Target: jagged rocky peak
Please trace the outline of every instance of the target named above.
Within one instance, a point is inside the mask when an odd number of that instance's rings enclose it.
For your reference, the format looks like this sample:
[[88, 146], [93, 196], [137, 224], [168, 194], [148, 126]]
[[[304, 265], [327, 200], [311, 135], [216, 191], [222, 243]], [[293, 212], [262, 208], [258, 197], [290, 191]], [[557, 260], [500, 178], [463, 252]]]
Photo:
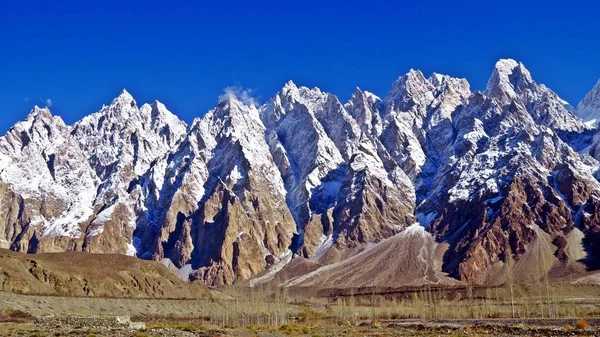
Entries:
[[368, 134], [380, 134], [382, 126], [381, 111], [383, 107], [383, 101], [376, 95], [367, 91], [363, 91], [357, 87], [349, 101], [344, 106], [350, 115], [355, 119], [362, 131]]
[[280, 92], [278, 92], [286, 96], [297, 93], [298, 89], [298, 86], [291, 80], [290, 80], [286, 82]]
[[435, 98], [431, 104], [429, 110], [426, 123], [429, 130], [445, 119], [451, 119], [451, 115], [458, 106], [467, 102], [471, 94], [470, 85], [466, 79], [453, 77], [436, 73], [433, 73], [428, 80], [435, 88], [433, 92]]
[[[24, 121], [19, 122], [12, 128], [8, 132], [4, 137], [0, 138], [0, 147], [6, 155], [17, 154], [27, 147], [34, 147], [40, 151], [45, 150], [53, 144], [57, 144], [63, 142], [66, 134], [68, 134], [68, 128], [62, 119], [58, 116], [54, 116], [48, 108], [41, 108], [35, 106]], [[53, 151], [51, 148], [47, 150]]]
[[276, 123], [288, 112], [295, 109], [301, 100], [299, 89], [294, 82], [290, 80], [291, 81], [286, 82], [282, 89], [261, 108], [261, 117], [267, 127]]
[[[340, 151], [326, 132], [326, 127], [321, 122], [326, 111], [325, 106], [329, 100], [330, 106], [339, 108], [341, 104], [317, 88], [311, 89], [304, 87], [298, 88], [291, 80], [266, 104], [260, 108], [261, 119], [266, 127], [266, 136], [270, 149], [289, 190], [293, 191], [292, 203], [297, 203], [306, 207], [307, 189], [314, 188], [320, 184], [320, 179], [339, 166], [343, 161]], [[331, 124], [336, 120], [343, 122], [348, 121], [337, 119], [341, 116], [337, 114], [331, 116]]]
[[[471, 93], [469, 84], [467, 80], [437, 73], [433, 73], [429, 78], [425, 78], [421, 71], [411, 69], [408, 73], [402, 76], [394, 83], [385, 99], [385, 115], [397, 119], [408, 126], [427, 129], [434, 126], [444, 119], [449, 119], [452, 112], [460, 105], [466, 102]], [[415, 130], [416, 135], [420, 132]]]
[[185, 134], [187, 130], [187, 124], [166, 108], [166, 106], [160, 101], [156, 100], [153, 104], [146, 103], [140, 107], [140, 110], [145, 117], [149, 117], [150, 124], [151, 128], [162, 127], [160, 126], [167, 125], [175, 130], [172, 130], [177, 134], [181, 135]]
[[260, 117], [260, 114], [253, 102], [242, 102], [235, 94], [228, 94], [224, 99], [220, 101], [216, 109], [210, 111], [199, 123], [207, 143], [207, 147], [211, 150], [218, 146], [232, 146], [236, 143], [239, 143], [245, 159], [252, 165], [266, 169], [275, 170], [269, 174], [277, 174], [273, 164], [269, 149], [264, 138], [266, 129]]
[[580, 118], [576, 116], [571, 105], [546, 86], [535, 82], [530, 73], [523, 64], [511, 59], [502, 59], [496, 63], [495, 69], [483, 94], [497, 99], [503, 105], [508, 105], [514, 103], [522, 104], [537, 124], [551, 128], [559, 132], [563, 139], [574, 146], [578, 140], [573, 139], [573, 134], [584, 132], [589, 129]]
[[39, 106], [35, 105], [33, 109], [31, 110], [26, 119], [26, 120], [30, 120], [40, 118], [45, 118], [49, 119], [53, 117], [52, 113], [48, 107], [40, 108]]
[[[117, 162], [122, 162], [124, 166], [133, 165], [134, 175], [141, 175], [148, 169], [151, 162], [165, 153], [183, 138], [187, 131], [187, 125], [168, 110], [162, 103], [145, 104], [139, 109], [133, 96], [124, 89], [112, 102], [109, 106], [103, 106], [99, 111], [84, 118], [75, 124], [72, 131], [73, 137], [77, 139], [88, 156], [93, 167], [100, 172]], [[103, 180], [107, 172], [102, 172]], [[121, 146], [113, 146], [117, 143]]]
[[435, 72], [427, 79], [435, 88], [442, 89], [454, 89], [458, 91], [466, 91], [470, 93], [470, 85], [467, 79], [463, 78], [459, 78], [453, 77], [449, 75], [441, 74]]
[[392, 84], [391, 88], [385, 99], [386, 103], [388, 106], [387, 110], [402, 111], [407, 111], [417, 105], [418, 112], [424, 115], [425, 113], [424, 109], [433, 99], [433, 94], [434, 86], [428, 81], [420, 70], [411, 69], [408, 73], [402, 76]]
[[158, 131], [166, 125], [170, 126], [172, 132], [176, 133], [180, 136], [186, 132], [187, 126], [185, 122], [181, 121], [178, 117], [168, 110], [164, 104], [158, 101], [153, 102], [152, 104], [146, 103], [139, 107], [137, 106], [137, 102], [127, 90], [123, 89], [121, 93], [113, 99], [110, 105], [104, 105], [99, 111], [84, 118], [73, 126], [76, 134], [87, 127], [93, 125], [100, 131], [121, 131], [125, 128], [130, 130], [134, 129]]
[[319, 88], [315, 88], [311, 89], [307, 87], [303, 86], [298, 87], [294, 82], [290, 80], [283, 87], [276, 95], [274, 98], [275, 102], [281, 104], [284, 108], [289, 109], [291, 108], [291, 105], [299, 103], [305, 104], [306, 103], [310, 103], [311, 99], [322, 99], [322, 93]]
[[588, 126], [597, 127], [600, 122], [600, 79], [596, 84], [586, 95], [579, 103], [577, 107], [577, 114]]
[[123, 89], [121, 93], [115, 98], [113, 100], [111, 104], [111, 105], [115, 106], [118, 105], [125, 106], [136, 107], [137, 104], [135, 100], [131, 94], [125, 89]]
[[[229, 137], [234, 141], [239, 141], [245, 143], [242, 145], [252, 146], [245, 134], [254, 132], [259, 134], [264, 133], [264, 126], [260, 118], [259, 112], [253, 102], [242, 102], [235, 94], [229, 93], [218, 103], [216, 108], [208, 112], [203, 118], [198, 121], [198, 124], [205, 136], [211, 136], [204, 140], [211, 142], [212, 141], [217, 142], [219, 137]], [[215, 146], [217, 143], [210, 143], [209, 145]]]
[[508, 104], [522, 93], [525, 88], [535, 83], [532, 78], [530, 73], [523, 64], [512, 59], [501, 59], [496, 64], [492, 75], [487, 84], [484, 94], [497, 99], [504, 105]]

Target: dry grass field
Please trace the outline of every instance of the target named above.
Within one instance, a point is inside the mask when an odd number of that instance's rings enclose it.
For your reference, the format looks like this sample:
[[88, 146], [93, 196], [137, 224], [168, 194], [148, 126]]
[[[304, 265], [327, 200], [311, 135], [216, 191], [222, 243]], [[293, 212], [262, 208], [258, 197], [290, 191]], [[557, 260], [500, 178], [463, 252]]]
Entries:
[[[512, 298], [510, 287], [484, 288], [465, 287], [461, 288], [433, 287], [406, 289], [361, 289], [315, 295], [302, 289], [277, 288], [266, 286], [258, 288], [231, 287], [213, 291], [214, 295], [212, 299], [154, 299], [70, 297], [16, 294], [4, 292], [0, 293], [0, 336], [249, 336], [498, 336], [550, 336], [595, 335], [600, 333], [600, 287], [585, 285], [542, 285], [512, 286]], [[37, 324], [35, 318], [49, 315], [62, 316], [106, 316], [123, 314], [132, 316], [132, 320], [146, 323], [146, 330], [112, 329], [83, 325], [76, 326]]]

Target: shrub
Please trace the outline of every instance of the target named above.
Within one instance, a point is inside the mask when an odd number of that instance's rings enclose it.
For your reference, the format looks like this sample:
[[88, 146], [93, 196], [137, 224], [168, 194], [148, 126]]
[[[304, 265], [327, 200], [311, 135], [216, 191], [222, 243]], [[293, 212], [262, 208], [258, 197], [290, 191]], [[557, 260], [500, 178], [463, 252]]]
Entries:
[[572, 331], [573, 330], [573, 326], [567, 323], [567, 325], [566, 323], [563, 327], [563, 330], [568, 333]]
[[379, 319], [381, 319], [386, 320], [390, 318], [390, 314], [386, 311], [381, 311], [379, 314]]
[[0, 314], [0, 322], [4, 323], [25, 323], [30, 322], [34, 320], [33, 316], [27, 313], [17, 310], [6, 310], [4, 313]]
[[181, 325], [176, 327], [177, 330], [188, 332], [193, 332], [197, 330], [196, 327], [190, 324], [185, 324], [187, 325]]
[[299, 317], [301, 322], [306, 322], [310, 320], [318, 319], [322, 319], [326, 317], [327, 315], [323, 313], [315, 311], [309, 308], [306, 307], [305, 306], [299, 314]]
[[301, 331], [300, 327], [296, 325], [292, 324], [285, 324], [281, 326], [279, 330], [287, 334], [295, 333]]
[[586, 330], [589, 326], [589, 325], [588, 321], [581, 319], [576, 322], [576, 325], [577, 329], [582, 330]]

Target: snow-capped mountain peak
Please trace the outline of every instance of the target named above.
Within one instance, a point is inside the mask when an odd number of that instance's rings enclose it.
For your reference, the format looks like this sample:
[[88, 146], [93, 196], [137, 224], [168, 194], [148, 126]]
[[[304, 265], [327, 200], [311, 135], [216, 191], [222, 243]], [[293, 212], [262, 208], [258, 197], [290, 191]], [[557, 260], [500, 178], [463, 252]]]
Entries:
[[37, 117], [39, 115], [50, 117], [53, 115], [48, 107], [41, 108], [37, 105], [36, 104], [30, 112], [26, 119], [29, 120], [29, 119]]
[[132, 95], [125, 89], [123, 89], [119, 95], [114, 99], [113, 98], [113, 103], [117, 102], [121, 102], [128, 103], [132, 101], [135, 101]]
[[348, 112], [357, 122], [362, 131], [368, 134], [381, 132], [381, 127], [382, 121], [380, 116], [383, 102], [379, 97], [374, 94], [367, 91], [363, 91], [357, 87], [349, 101], [345, 104], [345, 108]]
[[288, 80], [284, 85], [281, 91], [283, 92], [287, 92], [291, 90], [297, 90], [298, 88], [298, 87], [292, 80]]
[[393, 85], [385, 99], [388, 104], [394, 107], [395, 110], [406, 111], [416, 104], [419, 105], [426, 105], [430, 103], [433, 98], [431, 92], [434, 88], [420, 70], [411, 69], [408, 73], [400, 77]]
[[579, 103], [577, 107], [577, 115], [588, 125], [593, 127], [597, 127], [600, 122], [600, 79], [596, 84], [586, 95]]
[[573, 141], [568, 134], [582, 132], [589, 128], [584, 125], [583, 121], [575, 115], [572, 106], [543, 84], [539, 84], [534, 81], [529, 71], [523, 64], [511, 59], [503, 59], [497, 62], [491, 77], [484, 92], [485, 95], [496, 99], [503, 105], [518, 104], [523, 105], [534, 120], [538, 124], [558, 130], [567, 142]]
[[496, 98], [504, 105], [508, 104], [518, 96], [518, 94], [522, 92], [523, 88], [534, 83], [530, 73], [523, 64], [512, 59], [501, 59], [496, 64], [492, 76], [489, 80], [484, 93], [485, 95]]

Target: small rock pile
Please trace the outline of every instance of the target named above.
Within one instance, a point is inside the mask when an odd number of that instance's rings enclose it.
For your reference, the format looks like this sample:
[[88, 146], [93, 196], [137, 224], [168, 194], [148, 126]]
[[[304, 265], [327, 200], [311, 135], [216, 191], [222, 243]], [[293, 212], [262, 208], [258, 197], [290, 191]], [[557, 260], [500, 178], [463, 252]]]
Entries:
[[76, 327], [96, 328], [105, 329], [125, 329], [142, 330], [146, 328], [145, 322], [132, 322], [129, 315], [117, 316], [84, 316], [70, 315], [68, 316], [44, 316], [36, 319], [36, 324], [49, 325], [58, 325]]

